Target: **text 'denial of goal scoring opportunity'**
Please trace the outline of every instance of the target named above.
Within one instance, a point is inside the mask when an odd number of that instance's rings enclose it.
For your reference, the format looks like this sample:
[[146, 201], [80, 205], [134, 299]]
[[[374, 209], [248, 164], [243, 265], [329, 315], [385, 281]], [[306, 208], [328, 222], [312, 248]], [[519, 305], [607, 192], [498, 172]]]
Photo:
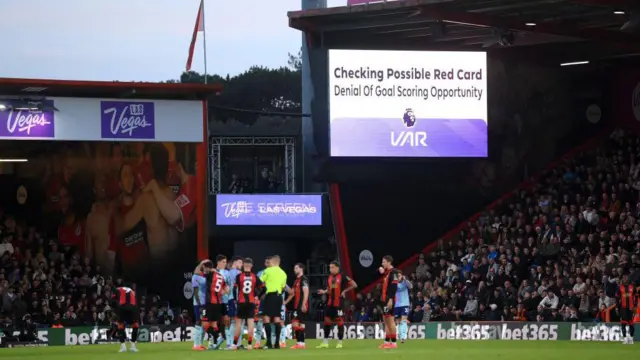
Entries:
[[343, 157], [488, 157], [487, 130], [487, 57], [485, 52], [340, 50], [329, 50], [329, 107], [331, 156]]

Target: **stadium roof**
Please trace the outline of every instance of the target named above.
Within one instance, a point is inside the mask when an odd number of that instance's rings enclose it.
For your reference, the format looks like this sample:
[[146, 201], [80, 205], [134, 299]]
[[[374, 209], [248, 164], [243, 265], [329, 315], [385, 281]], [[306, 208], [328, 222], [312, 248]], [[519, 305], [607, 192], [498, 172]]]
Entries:
[[310, 40], [327, 48], [389, 49], [424, 50], [479, 50], [517, 53], [521, 56], [550, 56], [560, 61], [620, 59], [640, 55], [640, 36], [630, 32], [640, 27], [640, 1], [633, 0], [420, 0], [400, 0], [315, 10], [288, 12], [290, 26], [310, 34]]
[[222, 84], [201, 84], [130, 82], [84, 81], [39, 79], [0, 78], [0, 95], [17, 96], [48, 96], [73, 97], [120, 98], [153, 99], [192, 100], [203, 100], [222, 91]]

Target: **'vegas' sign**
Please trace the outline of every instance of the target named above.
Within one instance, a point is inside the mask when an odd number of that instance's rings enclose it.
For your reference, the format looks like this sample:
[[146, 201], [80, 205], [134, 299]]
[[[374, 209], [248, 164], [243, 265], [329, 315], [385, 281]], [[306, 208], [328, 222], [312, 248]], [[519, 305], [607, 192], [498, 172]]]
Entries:
[[101, 101], [101, 137], [107, 139], [155, 139], [155, 110], [153, 102], [108, 101]]

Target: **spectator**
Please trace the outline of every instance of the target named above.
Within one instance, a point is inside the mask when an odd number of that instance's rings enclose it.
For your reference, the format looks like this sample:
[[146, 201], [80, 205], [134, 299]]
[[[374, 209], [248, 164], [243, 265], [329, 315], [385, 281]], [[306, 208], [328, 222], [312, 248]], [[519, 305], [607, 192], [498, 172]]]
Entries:
[[474, 296], [473, 294], [469, 294], [464, 309], [463, 314], [462, 314], [465, 319], [474, 319], [476, 316], [478, 312], [478, 301]]
[[600, 308], [604, 308], [606, 309], [612, 306], [616, 303], [615, 299], [611, 298], [612, 297], [607, 296], [603, 290], [600, 290], [599, 292], [598, 307]]
[[417, 322], [415, 323], [421, 322], [424, 316], [424, 312], [421, 305], [417, 305], [412, 312], [412, 313], [409, 320], [411, 321], [409, 322]]
[[1, 255], [8, 254], [10, 257], [14, 252], [14, 248], [11, 242], [10, 243], [11, 237], [9, 236], [4, 236], [0, 245], [0, 253]]
[[425, 261], [424, 254], [420, 254], [418, 261], [418, 264], [416, 268], [416, 276], [418, 280], [423, 281], [427, 278], [427, 273], [428, 275], [429, 268]]
[[546, 310], [546, 309], [550, 309], [553, 310], [558, 308], [559, 302], [559, 298], [551, 291], [545, 291], [546, 294], [540, 303], [539, 306]]
[[228, 188], [228, 192], [231, 193], [236, 194], [243, 193], [243, 182], [240, 178], [239, 180], [238, 176], [235, 174], [232, 175], [232, 180]]
[[368, 311], [367, 307], [363, 306], [357, 314], [356, 317], [356, 321], [359, 322], [365, 322], [369, 321], [369, 318]]
[[586, 292], [587, 288], [587, 286], [581, 276], [576, 278], [576, 283], [573, 287], [573, 293], [574, 293], [579, 296]]

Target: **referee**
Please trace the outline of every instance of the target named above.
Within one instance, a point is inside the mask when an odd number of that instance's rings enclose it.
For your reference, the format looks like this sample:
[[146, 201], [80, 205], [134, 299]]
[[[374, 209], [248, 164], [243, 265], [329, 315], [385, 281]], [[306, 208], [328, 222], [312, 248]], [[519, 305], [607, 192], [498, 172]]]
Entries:
[[[260, 280], [264, 283], [266, 290], [266, 294], [264, 300], [264, 322], [266, 333], [266, 348], [274, 348], [271, 338], [272, 330], [270, 324], [273, 320], [275, 327], [276, 334], [280, 334], [282, 327], [280, 319], [281, 308], [283, 303], [282, 294], [286, 286], [287, 276], [285, 272], [280, 267], [280, 257], [277, 254], [269, 259], [268, 267], [263, 272], [260, 276]], [[275, 348], [280, 348], [278, 341], [276, 341]]]

